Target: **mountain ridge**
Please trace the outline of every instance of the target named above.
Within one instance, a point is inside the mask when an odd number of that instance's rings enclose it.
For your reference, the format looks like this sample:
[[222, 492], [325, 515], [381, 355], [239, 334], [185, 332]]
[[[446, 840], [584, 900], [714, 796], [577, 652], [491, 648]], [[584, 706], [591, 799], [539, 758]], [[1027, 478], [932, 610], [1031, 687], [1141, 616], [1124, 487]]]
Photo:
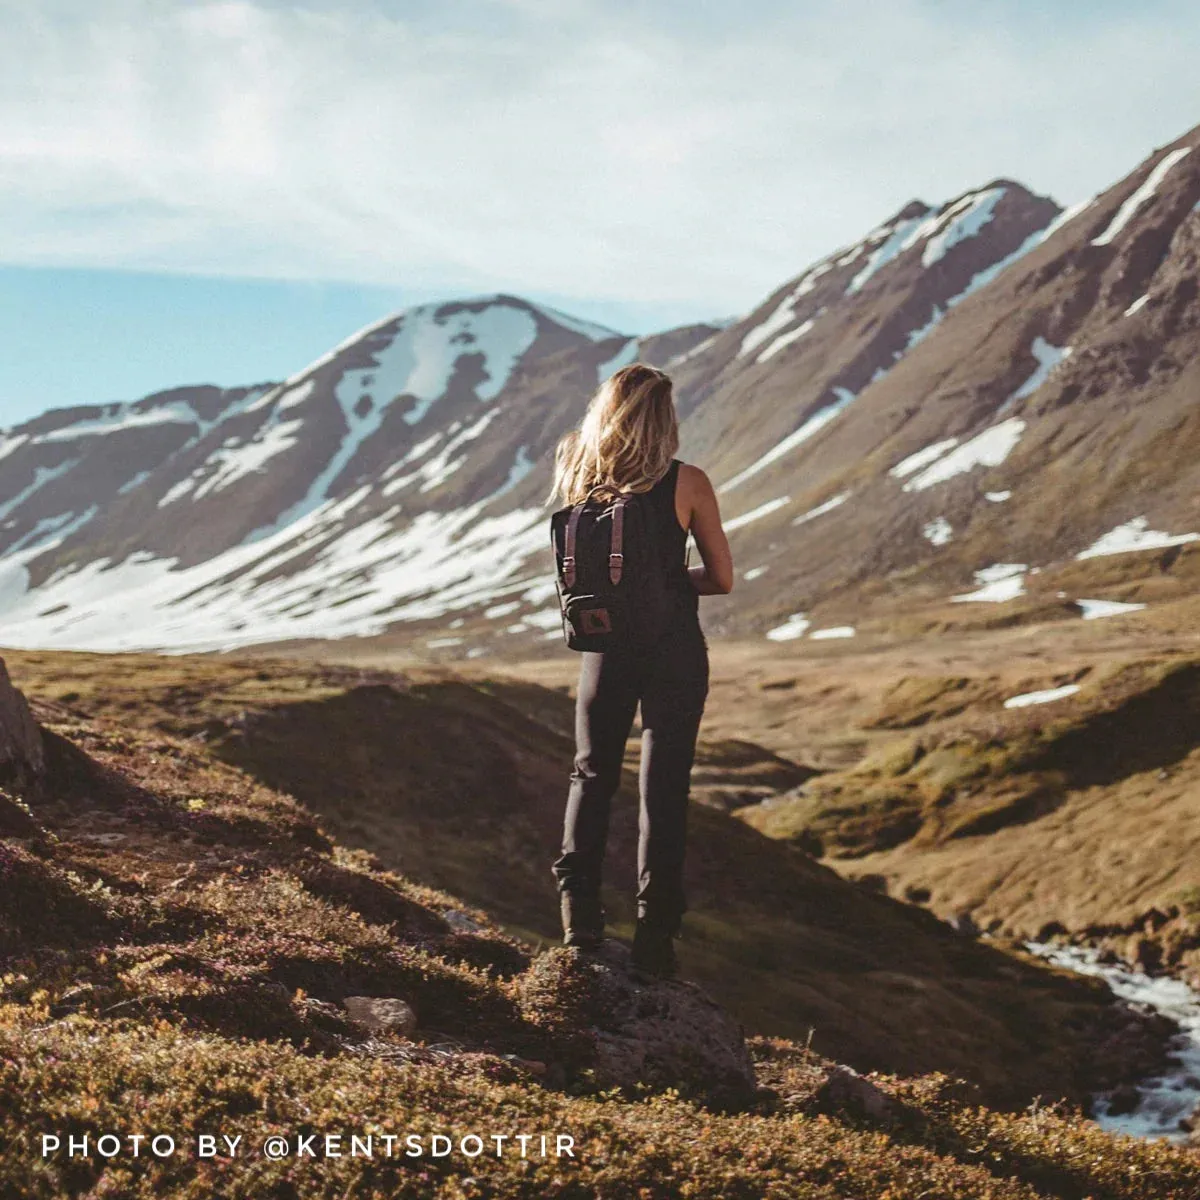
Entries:
[[[704, 464], [719, 490], [743, 581], [737, 602], [709, 605], [713, 634], [806, 638], [808, 626], [884, 630], [894, 621], [974, 622], [991, 606], [1049, 593], [1064, 563], [1107, 536], [1133, 547], [1191, 535], [1196, 472], [1185, 449], [1200, 432], [1187, 398], [1200, 366], [1194, 352], [1200, 163], [1192, 130], [1086, 204], [1067, 210], [1002, 176], [935, 207], [914, 199], [856, 242], [807, 267], [737, 320], [632, 337], [502, 293], [390, 313], [270, 389], [173, 389], [131, 404], [46, 414], [0, 437], [0, 642], [80, 648], [225, 648], [265, 641], [410, 632], [414, 645], [444, 657], [519, 652], [557, 636], [541, 527], [552, 448], [604, 376], [638, 357], [674, 374], [684, 454]], [[149, 613], [136, 628], [119, 619], [121, 606]]]

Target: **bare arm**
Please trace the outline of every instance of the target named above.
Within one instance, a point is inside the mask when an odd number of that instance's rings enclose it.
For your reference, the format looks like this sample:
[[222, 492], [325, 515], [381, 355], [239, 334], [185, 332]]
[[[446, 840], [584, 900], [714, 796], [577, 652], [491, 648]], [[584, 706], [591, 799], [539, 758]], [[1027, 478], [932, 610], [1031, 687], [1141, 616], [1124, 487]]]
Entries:
[[686, 465], [688, 490], [691, 507], [689, 527], [703, 561], [703, 566], [690, 567], [689, 574], [696, 589], [701, 595], [728, 594], [732, 590], [734, 582], [732, 554], [722, 524], [717, 498], [708, 476], [701, 469]]

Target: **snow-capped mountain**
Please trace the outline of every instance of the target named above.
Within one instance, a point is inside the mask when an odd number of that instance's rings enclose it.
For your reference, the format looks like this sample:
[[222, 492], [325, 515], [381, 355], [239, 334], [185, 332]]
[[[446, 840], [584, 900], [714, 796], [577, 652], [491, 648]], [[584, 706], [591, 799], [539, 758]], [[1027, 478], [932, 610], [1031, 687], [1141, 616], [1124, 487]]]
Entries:
[[409, 309], [363, 330], [281, 383], [244, 389], [184, 388], [128, 404], [52, 412], [0, 436], [0, 635], [5, 643], [87, 647], [220, 647], [281, 638], [345, 636], [378, 632], [397, 620], [438, 617], [486, 598], [523, 570], [532, 548], [543, 546], [541, 495], [546, 481], [529, 477], [574, 415], [576, 401], [624, 360], [680, 352], [713, 331], [708, 325], [639, 340], [506, 295]]
[[686, 457], [705, 465], [717, 484], [743, 582], [734, 600], [709, 606], [712, 631], [766, 637], [847, 637], [885, 612], [942, 606], [940, 622], [1026, 600], [1055, 577], [1055, 567], [1200, 541], [1200, 343], [1200, 153], [1200, 129], [1163, 149], [1089, 204], [1068, 213], [1010, 180], [997, 180], [936, 208], [916, 200], [861, 239], [799, 273], [743, 318], [633, 338], [506, 295], [408, 309], [358, 333], [284, 382], [241, 389], [181, 388], [128, 404], [52, 412], [0, 434], [0, 644], [96, 648], [201, 648], [394, 631], [430, 649], [468, 656], [560, 636], [546, 560], [546, 492], [553, 446], [603, 377], [635, 358], [666, 366], [676, 378]]
[[[1006, 603], [1030, 592], [1078, 617], [1082, 610], [1051, 584], [1057, 567], [1109, 554], [1176, 547], [1200, 540], [1200, 280], [1200, 133], [1198, 129], [1155, 153], [1124, 179], [1088, 203], [1051, 220], [1022, 197], [1030, 230], [1012, 225], [992, 264], [955, 292], [972, 267], [964, 264], [944, 299], [924, 294], [905, 315], [910, 334], [894, 363], [862, 358], [858, 346], [888, 328], [888, 312], [856, 309], [830, 344], [801, 351], [835, 309], [820, 317], [796, 303], [793, 313], [814, 326], [779, 352], [780, 366], [766, 379], [749, 374], [745, 383], [707, 382], [691, 426], [698, 445], [710, 448], [727, 513], [739, 527], [739, 558], [750, 584], [740, 603], [782, 638], [789, 616], [835, 627], [897, 603]], [[860, 289], [861, 305], [875, 292], [905, 296], [906, 273], [918, 295], [934, 283], [918, 273], [930, 257], [950, 270], [953, 248], [937, 260], [936, 231], [925, 240], [906, 233], [904, 250]], [[748, 322], [723, 334], [696, 359], [721, 351], [745, 374], [734, 343], [762, 327]], [[975, 233], [946, 239], [958, 250], [987, 235], [990, 224], [971, 220]], [[770, 430], [739, 422], [740, 412], [769, 412]], [[904, 336], [905, 321], [893, 317], [893, 345]], [[779, 321], [773, 336], [788, 338], [789, 328]], [[769, 306], [751, 320], [771, 321]], [[803, 289], [811, 273], [781, 299]]]

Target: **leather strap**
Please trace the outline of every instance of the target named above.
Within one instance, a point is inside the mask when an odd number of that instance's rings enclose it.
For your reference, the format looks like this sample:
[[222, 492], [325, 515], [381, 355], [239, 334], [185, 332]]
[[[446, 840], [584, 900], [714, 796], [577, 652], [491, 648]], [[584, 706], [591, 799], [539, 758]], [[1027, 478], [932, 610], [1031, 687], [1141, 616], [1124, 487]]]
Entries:
[[[609, 560], [610, 581], [615, 586], [620, 582], [623, 572], [623, 535], [624, 513], [628, 498], [620, 495], [613, 505], [612, 530]], [[577, 529], [583, 511], [587, 503], [586, 499], [572, 508], [566, 529], [562, 570], [564, 587], [573, 588], [577, 579], [575, 554], [577, 542]]]
[[563, 565], [563, 583], [568, 588], [572, 588], [576, 581], [576, 570], [575, 555], [578, 524], [586, 502], [574, 506], [569, 517], [565, 537]]
[[623, 570], [623, 527], [625, 506], [627, 501], [624, 496], [615, 501], [613, 510], [611, 543], [610, 547], [609, 566], [610, 581], [615, 586], [620, 582]]

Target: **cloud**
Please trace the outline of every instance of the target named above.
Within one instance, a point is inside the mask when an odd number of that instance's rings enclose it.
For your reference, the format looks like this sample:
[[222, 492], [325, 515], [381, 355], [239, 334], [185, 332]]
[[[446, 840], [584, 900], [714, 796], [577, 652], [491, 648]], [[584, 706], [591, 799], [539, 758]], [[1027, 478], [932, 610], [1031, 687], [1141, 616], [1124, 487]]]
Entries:
[[359, 281], [455, 291], [500, 288], [652, 302], [691, 301], [725, 313], [750, 304], [813, 259], [857, 237], [914, 195], [937, 202], [998, 175], [1012, 175], [1067, 202], [1104, 186], [1200, 118], [1200, 93], [1190, 59], [1200, 14], [1173, 3], [1052, 16], [1030, 0], [967, 6], [924, 0], [826, 0], [801, 7], [760, 0], [735, 6], [584, 0], [455, 0], [397, 5], [97, 0], [0, 1], [0, 261]]

